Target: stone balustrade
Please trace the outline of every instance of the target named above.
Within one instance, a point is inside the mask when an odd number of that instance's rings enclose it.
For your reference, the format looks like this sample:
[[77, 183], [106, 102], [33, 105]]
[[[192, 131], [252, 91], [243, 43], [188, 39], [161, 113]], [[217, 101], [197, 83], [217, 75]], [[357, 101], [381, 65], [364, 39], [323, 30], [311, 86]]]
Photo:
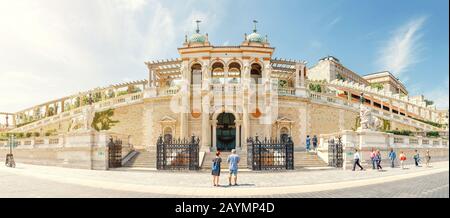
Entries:
[[[83, 113], [83, 111], [87, 109], [89, 105], [85, 106], [68, 111], [49, 117], [37, 121], [17, 128], [12, 131], [15, 132], [26, 132], [30, 130], [38, 128], [41, 126], [56, 122], [60, 122], [61, 120], [65, 120], [70, 119]], [[93, 104], [95, 111], [102, 111], [107, 109], [120, 107], [132, 104], [138, 103], [143, 101], [143, 92], [138, 92], [140, 93], [135, 93], [121, 96], [111, 99], [105, 101], [99, 102]]]
[[[103, 132], [78, 132], [65, 134], [61, 134], [54, 136], [35, 137], [25, 138], [16, 138], [16, 147], [13, 149], [24, 149], [47, 148], [60, 148], [82, 146], [87, 146], [91, 145], [88, 141], [90, 141], [90, 135], [93, 135], [96, 143], [92, 144], [93, 145], [99, 145], [98, 141], [103, 142], [106, 140], [102, 138], [110, 139], [108, 137], [112, 137], [115, 139], [120, 139], [124, 146], [132, 146], [130, 143], [131, 139], [129, 135], [122, 134], [102, 131]], [[9, 141], [0, 141], [0, 149], [9, 149]]]

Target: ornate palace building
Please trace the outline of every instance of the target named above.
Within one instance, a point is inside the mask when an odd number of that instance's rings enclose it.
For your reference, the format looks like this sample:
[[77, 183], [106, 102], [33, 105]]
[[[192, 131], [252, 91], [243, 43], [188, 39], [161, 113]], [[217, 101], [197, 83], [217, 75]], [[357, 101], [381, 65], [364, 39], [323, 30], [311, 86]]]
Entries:
[[[227, 151], [235, 148], [245, 152], [246, 138], [254, 136], [283, 138], [288, 135], [292, 138], [296, 152], [304, 150], [307, 136], [335, 133], [344, 130], [354, 130], [358, 129], [359, 103], [363, 92], [366, 105], [371, 109], [374, 115], [383, 121], [382, 131], [405, 130], [416, 132], [446, 132], [448, 127], [448, 110], [439, 110], [420, 96], [416, 97], [409, 96], [405, 86], [389, 72], [385, 72], [361, 76], [345, 67], [338, 59], [330, 56], [323, 58], [315, 65], [308, 69], [305, 61], [274, 58], [275, 48], [270, 45], [268, 37], [260, 34], [255, 27], [251, 34], [245, 34], [243, 42], [236, 46], [215, 46], [210, 44], [208, 34], [202, 34], [198, 28], [194, 34], [185, 37], [183, 45], [178, 49], [179, 57], [171, 60], [157, 60], [145, 62], [148, 69], [147, 79], [140, 81], [119, 84], [98, 88], [34, 106], [18, 112], [1, 114], [9, 118], [1, 126], [2, 131], [21, 133], [23, 144], [32, 144], [41, 138], [48, 138], [38, 142], [52, 144], [52, 138], [90, 128], [84, 121], [88, 120], [90, 103], [92, 103], [94, 111], [98, 113], [112, 109], [113, 115], [103, 120], [115, 121], [106, 131], [121, 135], [136, 149], [153, 149], [159, 136], [166, 138], [184, 138], [193, 135], [200, 137], [201, 151], [207, 153], [218, 149]], [[107, 122], [101, 126], [109, 126]], [[62, 143], [54, 140], [54, 144]]]

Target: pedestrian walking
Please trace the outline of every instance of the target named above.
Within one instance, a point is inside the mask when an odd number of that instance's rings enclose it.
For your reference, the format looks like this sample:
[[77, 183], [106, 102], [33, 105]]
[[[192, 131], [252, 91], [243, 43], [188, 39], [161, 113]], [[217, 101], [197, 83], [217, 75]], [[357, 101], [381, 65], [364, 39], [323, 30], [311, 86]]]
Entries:
[[311, 140], [309, 135], [307, 135], [306, 142], [306, 148], [307, 152], [309, 152], [311, 144]]
[[377, 171], [378, 170], [382, 170], [381, 163], [382, 158], [381, 156], [381, 152], [378, 150], [376, 150], [375, 159], [374, 157], [376, 164]]
[[389, 158], [391, 161], [391, 168], [394, 168], [395, 166], [395, 161], [397, 157], [397, 156], [393, 148], [392, 147], [389, 154]]
[[419, 162], [420, 164], [420, 155], [418, 151], [419, 150], [415, 150], [415, 154], [414, 154], [413, 158], [415, 162], [415, 166], [418, 167], [420, 167]]
[[376, 169], [375, 165], [376, 167], [375, 155], [376, 157], [376, 152], [374, 148], [372, 148], [372, 150], [370, 154], [370, 157], [372, 165], [372, 169], [374, 170]]
[[364, 169], [360, 164], [360, 155], [357, 148], [356, 150], [355, 148], [354, 159], [353, 170], [351, 171], [355, 171], [356, 167], [356, 166], [360, 167], [360, 170], [363, 171]]
[[232, 180], [233, 178], [234, 185], [237, 186], [237, 181], [238, 165], [240, 161], [240, 159], [239, 155], [236, 154], [236, 150], [234, 149], [232, 149], [231, 153], [232, 153], [227, 159], [228, 164], [229, 162], [229, 171], [230, 169], [229, 178], [229, 186], [232, 186]]
[[216, 154], [215, 158], [212, 161], [212, 167], [213, 185], [215, 186], [219, 186], [219, 180], [221, 169], [221, 164], [222, 160], [220, 156], [220, 151], [217, 151]]
[[314, 151], [317, 151], [318, 139], [316, 135], [314, 135], [312, 140], [313, 144]]
[[425, 157], [426, 163], [426, 167], [430, 167], [430, 163], [431, 157], [429, 149], [428, 151], [427, 149]]
[[402, 150], [399, 156], [401, 168], [404, 169], [404, 161], [406, 161], [406, 156], [403, 152]]

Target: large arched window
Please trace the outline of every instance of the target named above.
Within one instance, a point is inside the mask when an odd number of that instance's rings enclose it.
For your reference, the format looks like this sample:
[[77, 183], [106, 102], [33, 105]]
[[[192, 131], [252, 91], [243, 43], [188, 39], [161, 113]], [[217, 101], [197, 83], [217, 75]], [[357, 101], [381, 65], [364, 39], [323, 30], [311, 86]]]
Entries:
[[240, 64], [236, 62], [231, 62], [233, 63], [229, 64], [228, 77], [228, 83], [230, 83], [235, 84], [240, 83], [241, 73], [241, 66]]
[[224, 66], [221, 62], [217, 62], [212, 65], [212, 69], [211, 76], [213, 83], [217, 84], [220, 83], [224, 84]]
[[191, 79], [191, 83], [192, 85], [196, 85], [201, 84], [202, 80], [202, 68], [200, 64], [194, 64], [191, 68], [192, 77]]
[[262, 75], [262, 69], [261, 65], [260, 65], [256, 63], [255, 63], [251, 65], [251, 77], [255, 84], [259, 84], [261, 83]]

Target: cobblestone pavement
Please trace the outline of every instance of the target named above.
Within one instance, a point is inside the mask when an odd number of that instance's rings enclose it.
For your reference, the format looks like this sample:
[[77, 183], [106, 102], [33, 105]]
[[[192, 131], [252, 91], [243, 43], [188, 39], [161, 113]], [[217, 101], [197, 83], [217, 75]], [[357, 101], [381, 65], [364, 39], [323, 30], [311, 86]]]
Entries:
[[[137, 188], [134, 192], [127, 189], [106, 189], [101, 185], [108, 180], [113, 180], [125, 188], [129, 183], [141, 185], [143, 181], [154, 181], [150, 184], [166, 184], [167, 187], [184, 184], [190, 187], [205, 189], [204, 186], [210, 186], [210, 173], [202, 172], [197, 173], [137, 172], [94, 171], [51, 167], [43, 167], [27, 165], [18, 165], [19, 169], [26, 172], [17, 174], [14, 169], [6, 169], [0, 166], [0, 197], [121, 197], [185, 197], [178, 195], [153, 194], [157, 192], [141, 192]], [[276, 197], [291, 198], [314, 197], [434, 197], [449, 198], [448, 162], [435, 163], [435, 168], [447, 168], [444, 172], [438, 172], [426, 175], [373, 185], [362, 186], [333, 190], [294, 194], [270, 195], [247, 196], [252, 197]], [[359, 172], [333, 170], [302, 172], [261, 173], [247, 172], [240, 173], [242, 186], [218, 188], [224, 192], [246, 190], [260, 187], [267, 188], [283, 188], [283, 186], [321, 183], [332, 186], [338, 182], [353, 180], [373, 180], [386, 177], [390, 177], [394, 174], [403, 175], [432, 171], [434, 168], [418, 168], [410, 167], [410, 170], [390, 169], [384, 172], [379, 172], [370, 170]], [[57, 175], [61, 177], [76, 177], [82, 182], [90, 176], [98, 182], [95, 187], [87, 186], [63, 180], [54, 181], [45, 177], [51, 177]], [[47, 173], [40, 177], [34, 176], [28, 171]], [[203, 197], [194, 193], [187, 197]], [[224, 197], [224, 195], [208, 196], [211, 197]], [[270, 181], [259, 180], [257, 179], [266, 179]], [[226, 181], [222, 178], [222, 184]], [[196, 184], [199, 180], [202, 184]]]
[[[251, 197], [260, 197], [301, 198], [345, 198], [349, 197], [364, 198], [449, 198], [449, 176], [448, 172], [444, 172], [416, 178], [396, 181], [378, 185], [374, 185], [330, 191], [295, 194], [264, 196], [248, 196]], [[180, 197], [175, 195], [167, 195], [132, 192], [127, 192], [88, 187], [55, 182], [42, 179], [33, 178], [0, 172], [0, 197], [14, 197], [40, 198], [57, 197], [84, 198], [98, 197], [101, 198], [143, 198]], [[190, 196], [193, 197], [203, 197], [201, 196]]]
[[318, 192], [298, 194], [276, 195], [270, 197], [293, 198], [449, 198], [449, 176], [448, 172], [444, 172], [416, 178], [397, 181], [383, 184], [366, 186], [329, 191]]

